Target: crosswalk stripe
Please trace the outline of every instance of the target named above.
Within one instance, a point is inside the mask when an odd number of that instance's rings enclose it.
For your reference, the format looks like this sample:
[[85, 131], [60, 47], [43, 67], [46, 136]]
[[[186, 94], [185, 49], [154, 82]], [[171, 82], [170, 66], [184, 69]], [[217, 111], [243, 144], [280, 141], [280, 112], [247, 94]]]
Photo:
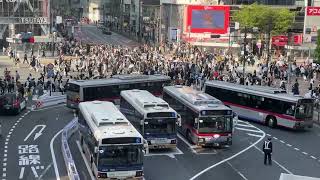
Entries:
[[235, 129], [245, 131], [258, 133], [262, 133], [262, 131], [258, 130], [249, 129], [243, 128], [235, 127]]
[[255, 137], [257, 137], [261, 138], [263, 136], [261, 135], [254, 134], [248, 133], [247, 134], [247, 135]]
[[239, 123], [235, 126], [246, 127], [255, 127], [249, 124], [241, 124]]

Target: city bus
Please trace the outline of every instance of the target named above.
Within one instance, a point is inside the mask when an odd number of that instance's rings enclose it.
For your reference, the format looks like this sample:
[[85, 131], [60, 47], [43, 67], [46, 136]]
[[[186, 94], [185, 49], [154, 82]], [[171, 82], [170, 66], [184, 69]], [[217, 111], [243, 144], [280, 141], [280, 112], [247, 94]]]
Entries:
[[143, 167], [144, 145], [144, 141], [142, 136], [117, 108], [112, 102], [98, 101], [92, 101], [90, 102], [81, 102], [79, 105], [79, 114], [78, 119], [79, 125], [80, 143], [83, 154], [84, 153], [94, 175], [98, 179], [136, 179], [143, 180]]
[[157, 96], [162, 96], [162, 87], [171, 83], [170, 77], [162, 75], [117, 75], [107, 79], [87, 80], [79, 80], [71, 81], [67, 84], [66, 89], [67, 103], [67, 107], [75, 109], [78, 107], [79, 102], [98, 100], [103, 101], [109, 101], [113, 102], [118, 105], [120, 97], [120, 92], [123, 90], [138, 89], [147, 90]]
[[146, 141], [147, 139], [149, 149], [161, 149], [176, 148], [177, 140], [176, 127], [177, 115], [176, 111], [169, 107], [169, 104], [160, 98], [155, 96], [149, 92], [145, 90], [127, 90], [121, 92], [120, 105], [120, 110], [135, 127], [143, 136]]
[[240, 119], [241, 118], [262, 123], [273, 128], [277, 126], [282, 126], [287, 128], [298, 129], [307, 127], [312, 128], [313, 124], [312, 120], [313, 116], [314, 103], [313, 99], [308, 98], [304, 98], [301, 96], [297, 96], [289, 94], [284, 90], [276, 88], [261, 86], [248, 86], [231, 83], [220, 81], [207, 81], [205, 84], [205, 92], [219, 99], [232, 108], [237, 113]]
[[184, 136], [193, 144], [195, 144], [198, 146], [229, 146], [232, 144], [233, 124], [233, 113], [231, 109], [223, 104], [220, 100], [216, 99], [216, 98], [187, 86], [170, 86], [164, 87], [163, 94], [163, 99], [168, 102], [171, 107], [176, 110], [179, 115], [178, 120], [178, 131]]

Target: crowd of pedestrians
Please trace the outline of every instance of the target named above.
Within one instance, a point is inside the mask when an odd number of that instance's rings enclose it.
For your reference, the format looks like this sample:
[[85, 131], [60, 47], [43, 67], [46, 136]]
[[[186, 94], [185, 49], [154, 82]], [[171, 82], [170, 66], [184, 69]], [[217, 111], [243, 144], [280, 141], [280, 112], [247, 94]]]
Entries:
[[[23, 85], [28, 93], [38, 86], [55, 91], [64, 91], [65, 85], [69, 79], [86, 79], [109, 78], [114, 75], [123, 74], [164, 74], [170, 76], [174, 84], [183, 84], [189, 86], [198, 82], [202, 84], [207, 80], [219, 80], [237, 83], [245, 85], [257, 85], [279, 87], [288, 91], [294, 94], [301, 94], [298, 78], [309, 82], [310, 96], [319, 96], [320, 92], [319, 86], [314, 86], [319, 69], [315, 64], [307, 62], [299, 65], [295, 62], [288, 64], [285, 57], [281, 55], [273, 58], [272, 62], [267, 64], [263, 57], [252, 56], [251, 60], [246, 60], [246, 68], [253, 67], [254, 71], [243, 74], [241, 58], [233, 55], [227, 50], [204, 51], [198, 47], [183, 43], [179, 44], [164, 44], [157, 46], [142, 45], [138, 47], [132, 48], [107, 44], [82, 44], [73, 40], [69, 40], [57, 44], [58, 57], [55, 61], [53, 70], [41, 64], [41, 54], [36, 55], [32, 52], [30, 56], [24, 54], [22, 63], [27, 63], [31, 69], [41, 73], [40, 77], [36, 78], [30, 75], [27, 80]], [[7, 68], [4, 73], [4, 79], [0, 79], [1, 93], [13, 91], [20, 79], [19, 71], [15, 71], [15, 76]], [[8, 56], [14, 61], [17, 66], [21, 63], [19, 55], [8, 49]]]

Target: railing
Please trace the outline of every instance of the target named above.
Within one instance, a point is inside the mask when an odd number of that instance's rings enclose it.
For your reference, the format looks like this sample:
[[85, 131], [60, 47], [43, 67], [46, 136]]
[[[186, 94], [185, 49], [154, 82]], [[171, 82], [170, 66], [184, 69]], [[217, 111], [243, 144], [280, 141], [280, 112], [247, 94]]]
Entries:
[[61, 146], [64, 159], [67, 169], [68, 176], [70, 180], [80, 180], [80, 178], [73, 159], [72, 156], [68, 143], [68, 141], [69, 137], [77, 131], [78, 127], [78, 118], [74, 118], [72, 121], [63, 128], [61, 139]]

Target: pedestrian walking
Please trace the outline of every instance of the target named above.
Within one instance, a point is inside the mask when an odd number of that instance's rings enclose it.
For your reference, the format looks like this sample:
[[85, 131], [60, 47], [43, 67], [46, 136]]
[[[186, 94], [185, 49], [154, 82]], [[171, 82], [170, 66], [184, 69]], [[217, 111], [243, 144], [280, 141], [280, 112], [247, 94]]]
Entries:
[[262, 147], [264, 154], [264, 164], [267, 165], [267, 161], [268, 161], [268, 164], [271, 165], [272, 165], [272, 162], [271, 157], [273, 149], [272, 145], [271, 138], [268, 138], [265, 142], [264, 140], [263, 149]]

